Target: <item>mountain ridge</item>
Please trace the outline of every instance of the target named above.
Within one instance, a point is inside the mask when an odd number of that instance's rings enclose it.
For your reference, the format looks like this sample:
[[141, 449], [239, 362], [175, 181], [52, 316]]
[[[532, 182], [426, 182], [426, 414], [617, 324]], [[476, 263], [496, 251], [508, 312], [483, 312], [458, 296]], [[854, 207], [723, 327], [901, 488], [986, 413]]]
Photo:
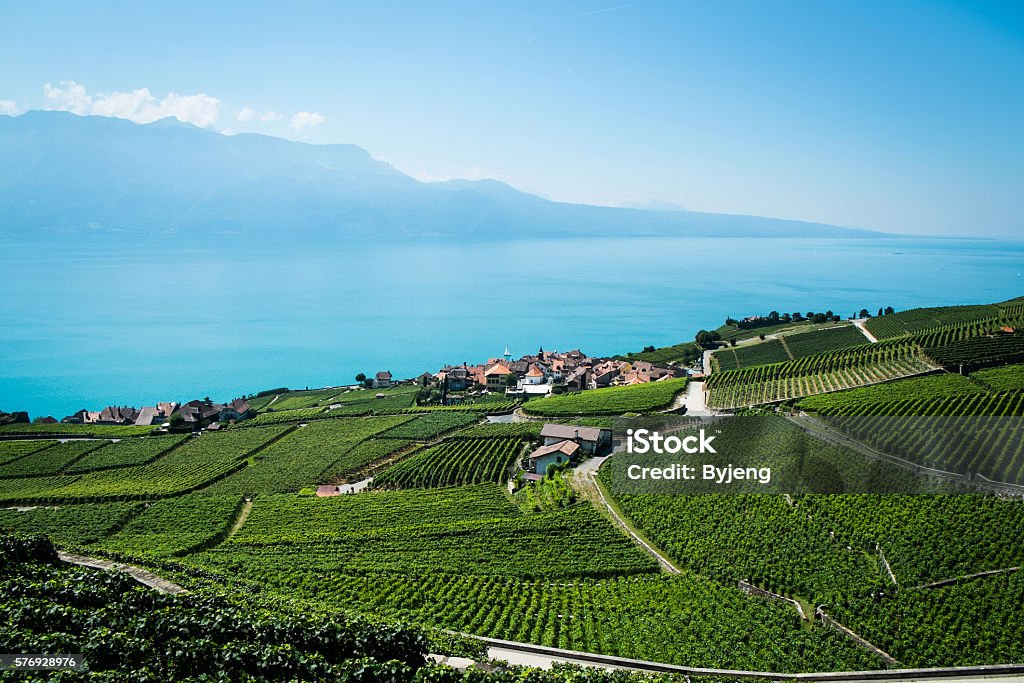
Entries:
[[483, 239], [514, 237], [607, 236], [864, 237], [882, 233], [811, 222], [754, 216], [599, 206], [552, 201], [492, 179], [427, 183], [414, 179], [353, 144], [316, 145], [253, 133], [227, 135], [168, 118], [141, 125], [123, 119], [34, 110], [16, 117], [0, 116], [0, 212], [7, 218], [0, 233], [23, 235], [78, 232], [115, 232], [132, 234], [187, 233], [337, 237], [370, 236], [416, 236]]

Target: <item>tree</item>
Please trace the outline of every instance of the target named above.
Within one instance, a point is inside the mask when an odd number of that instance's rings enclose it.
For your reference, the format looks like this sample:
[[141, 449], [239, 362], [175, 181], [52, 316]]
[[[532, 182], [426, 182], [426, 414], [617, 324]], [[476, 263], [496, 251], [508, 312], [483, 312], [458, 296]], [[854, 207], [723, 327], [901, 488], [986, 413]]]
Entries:
[[356, 382], [361, 383], [362, 383], [367, 379], [365, 374], [361, 372], [355, 376], [355, 378]]
[[510, 373], [504, 376], [504, 384], [508, 387], [512, 387], [517, 386], [518, 382], [518, 378], [516, 374]]
[[727, 317], [725, 321], [725, 325], [728, 326], [738, 326], [738, 321], [735, 319], [731, 317]]
[[870, 313], [865, 309], [863, 307], [859, 313], [859, 317], [862, 318], [867, 318], [871, 317]]
[[642, 352], [645, 353], [651, 353], [655, 351], [655, 346], [651, 345], [649, 345], [644, 347]]
[[720, 335], [716, 332], [701, 329], [696, 335], [695, 340], [698, 346], [705, 349], [713, 347], [716, 342], [720, 340]]
[[881, 307], [878, 309], [877, 316], [879, 316], [879, 317], [883, 315], [883, 308]]
[[373, 388], [373, 380], [370, 378], [365, 378], [362, 382], [363, 387], [368, 389]]
[[792, 313], [792, 321], [795, 322], [799, 322], [803, 320], [803, 315], [799, 312], [796, 312]]
[[828, 319], [825, 314], [821, 313], [816, 313], [811, 318], [812, 323], [817, 324], [825, 323]]
[[893, 307], [889, 306], [887, 307], [886, 307], [884, 311], [884, 315], [891, 315], [895, 314], [895, 311]]
[[778, 311], [773, 311], [769, 312], [768, 318], [770, 322], [776, 323], [780, 320], [780, 315]]

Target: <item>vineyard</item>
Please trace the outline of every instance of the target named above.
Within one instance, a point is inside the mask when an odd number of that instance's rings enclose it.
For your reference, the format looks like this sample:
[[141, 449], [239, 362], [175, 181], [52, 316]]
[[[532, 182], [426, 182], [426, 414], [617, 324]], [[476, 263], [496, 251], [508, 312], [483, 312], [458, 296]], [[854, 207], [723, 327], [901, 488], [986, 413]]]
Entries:
[[422, 440], [429, 440], [475, 423], [480, 421], [481, 415], [477, 413], [460, 412], [435, 412], [420, 416], [382, 433], [381, 437]]
[[[181, 681], [208, 678], [215, 680], [389, 680], [399, 683], [413, 683], [414, 669], [423, 665], [427, 642], [419, 632], [333, 616], [300, 615], [281, 611], [266, 600], [249, 592], [236, 604], [209, 592], [169, 597], [141, 587], [125, 574], [68, 566], [58, 562], [53, 548], [40, 537], [24, 539], [0, 536], [0, 612], [6, 617], [0, 636], [0, 650], [22, 653], [79, 653], [88, 665], [85, 674], [56, 674], [62, 680], [122, 681], [133, 672], [139, 672], [139, 680]], [[30, 672], [20, 675], [18, 680], [48, 680], [50, 671], [39, 677]]]
[[122, 440], [99, 449], [91, 451], [67, 469], [69, 473], [85, 472], [95, 470], [145, 464], [156, 459], [184, 442], [187, 436], [165, 436], [163, 437], [148, 437]]
[[0, 509], [0, 532], [27, 534], [44, 534], [56, 543], [69, 546], [85, 546], [114, 533], [145, 507], [142, 503], [111, 502], [59, 507], [37, 507], [25, 510], [9, 509]]
[[[361, 441], [410, 420], [410, 416], [389, 416], [385, 417], [336, 419], [310, 422], [306, 427], [299, 427], [260, 452], [249, 466], [205, 489], [204, 493], [211, 495], [254, 495], [263, 493], [294, 492], [320, 482], [323, 473]], [[241, 433], [253, 430], [237, 430]]]
[[383, 492], [363, 495], [316, 498], [276, 495], [258, 497], [246, 523], [231, 541], [238, 544], [267, 545], [286, 543], [341, 541], [348, 536], [391, 528], [446, 526], [477, 520], [490, 520], [520, 516], [520, 512], [498, 484], [486, 484], [470, 487]]
[[420, 452], [374, 477], [373, 487], [378, 488], [416, 488], [454, 486], [492, 482], [503, 482], [509, 478], [511, 466], [515, 463], [523, 449], [522, 440], [515, 438], [484, 439], [454, 439]]
[[201, 496], [194, 494], [178, 498], [154, 502], [115, 534], [98, 542], [97, 546], [109, 551], [161, 556], [178, 556], [206, 548], [223, 538], [236, 518], [242, 503], [241, 497], [231, 496]]
[[17, 423], [0, 426], [0, 435], [44, 435], [65, 436], [75, 438], [118, 438], [149, 435], [153, 432], [154, 426], [116, 425], [67, 424], [63, 423], [51, 424], [26, 424]]
[[90, 452], [101, 448], [110, 442], [104, 441], [81, 440], [57, 443], [45, 449], [36, 451], [23, 457], [0, 466], [0, 478], [19, 477], [38, 475], [55, 474], [64, 470]]
[[987, 389], [993, 391], [1024, 391], [1024, 365], [1011, 365], [974, 372], [970, 377]]
[[865, 323], [865, 327], [879, 340], [900, 336], [934, 328], [965, 323], [972, 323], [981, 319], [996, 317], [1004, 313], [998, 305], [987, 305], [936, 307], [911, 309], [893, 314], [870, 318]]
[[[574, 578], [570, 581], [535, 580], [459, 571], [428, 571], [410, 575], [372, 571], [364, 573], [288, 569], [287, 564], [272, 556], [272, 567], [238, 564], [244, 575], [258, 575], [288, 594], [405, 622], [426, 623], [475, 634], [557, 647], [695, 666], [745, 668], [757, 670], [798, 671], [877, 668], [881, 663], [830, 628], [806, 628], [788, 605], [745, 597], [740, 591], [697, 576], [641, 576], [600, 579]], [[446, 567], [474, 569], [476, 562], [457, 558]], [[229, 555], [224, 557], [225, 568], [232, 567]]]
[[302, 408], [261, 413], [237, 424], [234, 428], [242, 428], [266, 425], [271, 425], [302, 422], [327, 417], [326, 408], [320, 407], [313, 408]]
[[184, 493], [214, 481], [245, 465], [244, 458], [286, 430], [280, 427], [263, 427], [206, 434], [199, 438], [191, 438], [183, 445], [171, 451], [165, 456], [145, 465], [103, 470], [72, 476], [40, 476], [18, 479], [0, 479], [0, 502], [95, 502], [112, 499], [131, 499], [138, 500]]
[[792, 358], [797, 359], [852, 347], [863, 345], [866, 339], [862, 332], [852, 324], [848, 324], [837, 327], [826, 328], [795, 334], [787, 334], [783, 338]]
[[0, 472], [2, 472], [2, 466], [6, 463], [13, 461], [40, 450], [52, 446], [57, 443], [56, 441], [40, 440], [34, 440], [30, 441], [0, 441]]
[[596, 415], [620, 415], [626, 413], [641, 413], [654, 411], [671, 406], [675, 395], [685, 390], [687, 379], [671, 379], [629, 386], [620, 386], [569, 393], [529, 401], [523, 405], [523, 411], [531, 415], [554, 416], [572, 416], [581, 414]]
[[713, 355], [718, 371], [734, 370], [740, 368], [786, 361], [791, 358], [783, 344], [777, 339], [771, 339], [762, 342], [740, 346], [733, 348], [725, 348], [718, 351]]
[[975, 382], [961, 375], [946, 373], [941, 373], [868, 386], [832, 393], [810, 396], [802, 399], [796, 404], [799, 409], [829, 414], [851, 409], [857, 411], [861, 405], [883, 403], [893, 403], [905, 400], [909, 397], [928, 399], [955, 398], [967, 395], [981, 394], [984, 390]]
[[414, 440], [404, 439], [392, 439], [371, 439], [360, 443], [343, 453], [330, 465], [323, 470], [317, 478], [317, 482], [324, 482], [333, 483], [354, 481], [370, 475], [375, 468], [386, 466], [387, 459], [395, 457], [398, 452], [407, 449], [416, 444]]
[[928, 372], [935, 368], [922, 356], [918, 346], [910, 342], [899, 340], [859, 346], [791, 361], [712, 374], [706, 383], [708, 406], [725, 409], [776, 402], [865, 385]]

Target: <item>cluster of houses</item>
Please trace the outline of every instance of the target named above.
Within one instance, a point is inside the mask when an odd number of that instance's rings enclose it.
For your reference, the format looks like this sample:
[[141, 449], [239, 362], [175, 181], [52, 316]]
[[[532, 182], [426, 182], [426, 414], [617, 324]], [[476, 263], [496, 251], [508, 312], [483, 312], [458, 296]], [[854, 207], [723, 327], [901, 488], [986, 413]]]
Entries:
[[225, 404], [215, 403], [208, 400], [195, 400], [180, 404], [173, 402], [160, 402], [155, 405], [139, 408], [124, 406], [109, 406], [99, 411], [80, 410], [62, 419], [61, 423], [96, 425], [131, 425], [144, 426], [169, 424], [179, 415], [183, 424], [194, 427], [204, 427], [217, 429], [222, 422], [240, 421], [253, 416], [255, 412], [246, 400], [239, 398]]
[[507, 348], [502, 358], [490, 358], [486, 363], [473, 365], [451, 365], [443, 367], [435, 376], [448, 392], [460, 392], [476, 388], [503, 392], [513, 397], [525, 398], [548, 395], [556, 392], [555, 386], [564, 391], [579, 391], [619, 385], [630, 385], [664, 380], [676, 376], [678, 370], [654, 365], [645, 361], [589, 357], [577, 348], [564, 353], [546, 352], [541, 348], [536, 355], [525, 355], [514, 361]]

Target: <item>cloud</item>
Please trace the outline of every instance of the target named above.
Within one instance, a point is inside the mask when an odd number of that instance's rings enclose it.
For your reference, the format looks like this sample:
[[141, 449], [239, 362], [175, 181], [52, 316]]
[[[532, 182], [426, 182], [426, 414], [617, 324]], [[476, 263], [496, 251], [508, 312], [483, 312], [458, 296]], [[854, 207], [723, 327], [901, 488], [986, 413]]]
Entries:
[[19, 113], [19, 109], [13, 100], [0, 100], [0, 115], [15, 115]]
[[219, 118], [221, 102], [216, 98], [205, 94], [183, 95], [173, 92], [159, 100], [151, 94], [147, 87], [127, 92], [119, 92], [90, 94], [84, 85], [71, 81], [61, 81], [57, 87], [45, 83], [44, 90], [50, 109], [66, 111], [81, 115], [95, 115], [122, 118], [138, 123], [149, 123], [169, 116], [202, 127], [212, 126]]
[[245, 107], [235, 112], [236, 117], [239, 122], [251, 122], [255, 121], [264, 122], [274, 122], [284, 117], [280, 114], [273, 111], [261, 112], [248, 107]]
[[321, 114], [317, 112], [299, 112], [291, 117], [290, 123], [290, 127], [299, 132], [311, 128], [318, 126], [326, 122], [326, 118]]

